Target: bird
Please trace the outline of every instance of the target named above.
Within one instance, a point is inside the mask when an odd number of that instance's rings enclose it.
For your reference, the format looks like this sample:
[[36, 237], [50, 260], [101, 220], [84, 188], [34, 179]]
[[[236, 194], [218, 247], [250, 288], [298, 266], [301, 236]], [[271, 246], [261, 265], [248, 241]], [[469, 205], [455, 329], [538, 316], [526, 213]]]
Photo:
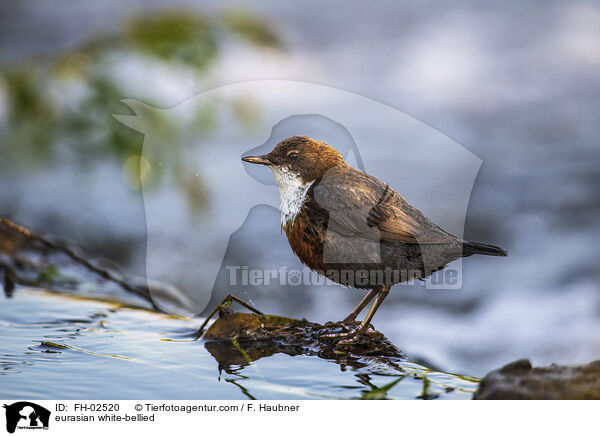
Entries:
[[[281, 229], [286, 235], [291, 249], [304, 265], [333, 281], [345, 286], [370, 291], [341, 323], [347, 331], [325, 335], [337, 338], [340, 344], [354, 344], [368, 333], [371, 321], [394, 284], [416, 279], [423, 280], [456, 259], [477, 254], [506, 257], [508, 252], [497, 246], [463, 240], [445, 231], [427, 218], [387, 184], [371, 175], [350, 166], [336, 149], [324, 142], [305, 136], [292, 136], [281, 141], [266, 155], [241, 157], [244, 162], [266, 166], [270, 168], [278, 185], [281, 199]], [[355, 320], [372, 300], [373, 302], [362, 322]]]

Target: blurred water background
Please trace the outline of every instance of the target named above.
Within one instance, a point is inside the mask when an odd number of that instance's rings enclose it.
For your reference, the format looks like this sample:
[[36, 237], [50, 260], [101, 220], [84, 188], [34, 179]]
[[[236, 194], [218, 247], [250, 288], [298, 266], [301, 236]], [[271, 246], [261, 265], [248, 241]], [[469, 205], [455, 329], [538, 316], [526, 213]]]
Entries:
[[[203, 265], [222, 263], [213, 243], [241, 225], [248, 209], [229, 213], [219, 204], [236, 204], [235, 192], [219, 192], [218, 178], [226, 175], [234, 187], [254, 183], [276, 202], [277, 188], [252, 180], [237, 159], [234, 164], [218, 164], [218, 146], [231, 146], [235, 156], [266, 143], [271, 127], [252, 95], [202, 106], [186, 121], [160, 116], [153, 122], [161, 127], [166, 170], [151, 166], [152, 176], [169, 180], [170, 191], [139, 189], [147, 171], [142, 154], [143, 135], [119, 123], [111, 114], [134, 114], [120, 99], [132, 99], [166, 109], [213, 88], [241, 81], [271, 79], [309, 82], [349, 91], [394, 107], [427, 128], [455, 141], [482, 160], [464, 222], [464, 238], [499, 245], [510, 251], [507, 259], [472, 257], [462, 265], [462, 289], [449, 292], [428, 291], [421, 285], [395, 286], [373, 324], [412, 359], [449, 372], [479, 376], [511, 360], [528, 356], [535, 365], [585, 362], [597, 359], [600, 346], [600, 202], [597, 190], [600, 185], [600, 6], [595, 2], [528, 1], [507, 3], [385, 2], [373, 7], [357, 1], [323, 4], [312, 1], [296, 4], [254, 2], [251, 7], [234, 2], [175, 2], [166, 9], [160, 2], [23, 2], [0, 4], [0, 214], [33, 228], [69, 240], [96, 257], [109, 260], [125, 272], [146, 275], [146, 236], [145, 200], [166, 213], [153, 229], [165, 229], [157, 236], [164, 253], [164, 278], [192, 294], [213, 289], [202, 277]], [[321, 322], [343, 318], [359, 300], [360, 293], [343, 288], [314, 286], [283, 293], [275, 289], [246, 289], [244, 296], [263, 311]], [[262, 205], [246, 222], [262, 248], [271, 247], [284, 264], [296, 262], [277, 226], [277, 210]], [[396, 189], [417, 205], [420, 185], [443, 193], [445, 173], [440, 169]], [[385, 146], [361, 151], [366, 170], [377, 176], [388, 162]], [[222, 234], [191, 236], [182, 222], [193, 221], [201, 228], [208, 216], [219, 220]], [[387, 126], [365, 114], [364, 122], [376, 142], [388, 143]], [[30, 345], [28, 337], [3, 343], [3, 356], [20, 356]], [[190, 167], [182, 143], [203, 146], [207, 156]], [[261, 256], [242, 241], [229, 255], [244, 260]], [[30, 322], [47, 317], [47, 312], [28, 295]], [[5, 335], [11, 335], [10, 305], [2, 303], [0, 315]], [[196, 251], [177, 255], [180, 240], [192, 240]], [[433, 211], [436, 215], [453, 214], [451, 204]], [[408, 132], [398, 142], [419, 141]], [[218, 114], [224, 110], [232, 114], [225, 124]], [[242, 134], [247, 144], [230, 144]], [[64, 311], [77, 311], [66, 299]]]

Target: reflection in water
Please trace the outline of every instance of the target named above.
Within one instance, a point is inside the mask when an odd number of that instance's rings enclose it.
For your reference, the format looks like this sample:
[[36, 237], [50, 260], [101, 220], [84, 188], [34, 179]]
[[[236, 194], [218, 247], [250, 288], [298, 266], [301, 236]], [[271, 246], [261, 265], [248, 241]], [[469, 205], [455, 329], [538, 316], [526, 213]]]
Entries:
[[[361, 361], [362, 357], [352, 356], [348, 360], [347, 356], [324, 353], [322, 354], [317, 350], [312, 351], [306, 348], [289, 345], [288, 346], [272, 341], [247, 342], [242, 344], [235, 340], [228, 342], [205, 342], [205, 346], [208, 351], [219, 363], [219, 371], [235, 377], [236, 378], [225, 378], [226, 381], [238, 387], [244, 395], [251, 399], [256, 399], [242, 383], [249, 377], [243, 375], [244, 368], [257, 360], [279, 353], [295, 356], [305, 354], [311, 356], [316, 356], [339, 364], [341, 371], [368, 367], [369, 363]], [[365, 386], [367, 390], [361, 390], [360, 399], [387, 399], [387, 391], [403, 380], [406, 375], [402, 375], [390, 383], [380, 386], [373, 385], [370, 374], [358, 373], [356, 377], [357, 382]], [[375, 360], [381, 363], [383, 367], [388, 366], [399, 372], [403, 372], [401, 367], [393, 362], [394, 357], [383, 356]], [[345, 386], [350, 390], [355, 390], [356, 386]], [[382, 371], [377, 372], [382, 375]]]
[[[252, 399], [256, 398], [244, 384], [250, 377], [245, 374], [245, 369], [261, 359], [281, 354], [293, 357], [304, 356], [317, 357], [329, 363], [337, 364], [341, 372], [349, 371], [355, 374], [355, 381], [367, 389], [359, 389], [359, 394], [350, 397], [366, 399], [388, 399], [388, 391], [405, 380], [412, 384], [421, 383], [420, 392], [414, 392], [413, 398], [434, 399], [457, 390], [472, 392], [477, 386], [477, 379], [463, 376], [441, 373], [411, 362], [401, 351], [379, 332], [373, 331], [368, 337], [353, 345], [339, 346], [336, 340], [324, 336], [340, 329], [340, 323], [328, 323], [324, 325], [282, 317], [255, 313], [233, 313], [229, 307], [230, 300], [228, 296], [215, 310], [219, 310], [220, 318], [213, 323], [203, 336], [205, 348], [218, 362], [220, 375], [223, 371], [229, 376], [224, 379], [239, 388], [244, 395]], [[356, 391], [360, 386], [352, 385], [342, 387], [351, 392]]]

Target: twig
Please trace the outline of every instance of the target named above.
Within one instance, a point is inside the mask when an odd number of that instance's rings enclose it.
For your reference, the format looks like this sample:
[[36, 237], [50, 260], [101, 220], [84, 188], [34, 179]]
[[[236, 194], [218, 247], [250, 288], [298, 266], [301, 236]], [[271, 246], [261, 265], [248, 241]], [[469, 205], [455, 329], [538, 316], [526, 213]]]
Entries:
[[[155, 310], [162, 311], [154, 302], [148, 288], [143, 288], [138, 286], [134, 286], [128, 283], [123, 276], [117, 273], [100, 267], [93, 264], [81, 255], [77, 254], [74, 250], [60, 243], [52, 241], [45, 237], [37, 234], [5, 218], [0, 218], [0, 224], [14, 231], [19, 233], [32, 240], [36, 241], [49, 248], [64, 253], [73, 260], [79, 263], [89, 270], [95, 273], [106, 280], [115, 283], [125, 290], [132, 293], [145, 298], [149, 300]], [[11, 274], [6, 269], [7, 274]], [[9, 275], [5, 275], [5, 281], [7, 276]]]

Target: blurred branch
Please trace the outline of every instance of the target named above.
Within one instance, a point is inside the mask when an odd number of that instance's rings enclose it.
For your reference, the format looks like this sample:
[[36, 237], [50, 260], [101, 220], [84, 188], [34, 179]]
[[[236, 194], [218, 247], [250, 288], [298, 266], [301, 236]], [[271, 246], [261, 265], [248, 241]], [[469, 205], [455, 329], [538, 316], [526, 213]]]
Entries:
[[[74, 249], [33, 232], [5, 218], [0, 218], [0, 225], [20, 234], [31, 240], [39, 243], [46, 247], [63, 253], [76, 262], [82, 265], [87, 269], [101, 277], [118, 285], [124, 290], [144, 298], [152, 304], [153, 308], [160, 311], [160, 309], [154, 302], [148, 288], [128, 283], [124, 277], [116, 272], [97, 266], [81, 254], [76, 253]], [[39, 286], [39, 282], [19, 278], [13, 268], [7, 265], [2, 265], [5, 270], [5, 287], [10, 293], [14, 288], [14, 284], [17, 283]]]

